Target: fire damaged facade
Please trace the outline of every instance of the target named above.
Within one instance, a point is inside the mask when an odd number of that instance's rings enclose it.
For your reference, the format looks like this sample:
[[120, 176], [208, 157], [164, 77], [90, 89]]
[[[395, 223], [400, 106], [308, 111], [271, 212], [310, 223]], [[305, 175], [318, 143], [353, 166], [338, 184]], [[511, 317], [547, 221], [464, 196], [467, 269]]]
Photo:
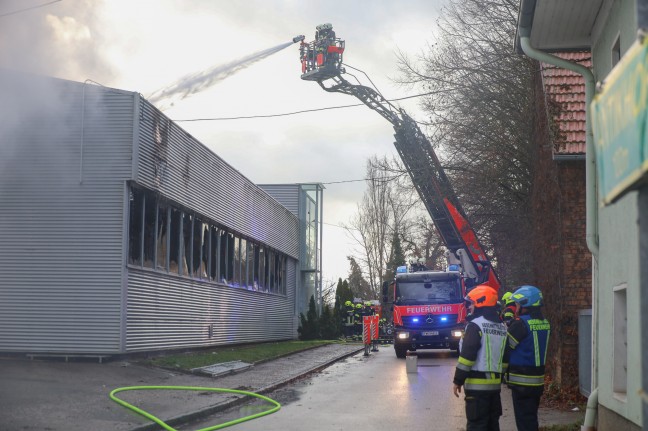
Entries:
[[[162, 114], [138, 93], [45, 77], [20, 78], [3, 73], [0, 86], [14, 108], [0, 129], [0, 351], [16, 353], [110, 355], [296, 338], [298, 317], [321, 282], [321, 184], [277, 186], [269, 193], [280, 192], [296, 206], [291, 211]], [[308, 266], [301, 262], [300, 255], [310, 257]], [[299, 222], [307, 214], [309, 223]]]

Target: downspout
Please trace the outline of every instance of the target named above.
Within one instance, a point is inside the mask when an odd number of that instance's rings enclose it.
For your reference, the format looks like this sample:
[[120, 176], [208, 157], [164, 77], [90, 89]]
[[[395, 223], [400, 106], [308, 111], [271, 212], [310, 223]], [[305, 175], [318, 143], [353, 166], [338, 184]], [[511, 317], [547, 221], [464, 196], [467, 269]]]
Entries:
[[[521, 0], [518, 32], [520, 39], [520, 45], [525, 55], [531, 58], [575, 72], [583, 76], [585, 83], [586, 111], [586, 242], [595, 263], [598, 262], [599, 249], [598, 245], [598, 215], [596, 185], [596, 173], [595, 150], [591, 123], [590, 106], [595, 93], [595, 81], [592, 71], [586, 67], [533, 48], [530, 42], [531, 29], [536, 0]], [[581, 431], [594, 431], [598, 402], [597, 353], [598, 349], [597, 336], [598, 315], [597, 296], [597, 289], [593, 287], [592, 292], [593, 313], [592, 318], [592, 341], [593, 345], [592, 366], [592, 390], [588, 398], [586, 414]], [[593, 275], [593, 282], [597, 279]]]

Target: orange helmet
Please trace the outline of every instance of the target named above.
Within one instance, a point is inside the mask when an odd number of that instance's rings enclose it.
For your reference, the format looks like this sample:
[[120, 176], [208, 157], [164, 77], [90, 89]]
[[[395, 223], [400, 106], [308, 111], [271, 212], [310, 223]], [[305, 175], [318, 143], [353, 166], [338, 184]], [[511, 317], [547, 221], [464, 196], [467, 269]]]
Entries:
[[469, 292], [463, 300], [473, 303], [476, 308], [483, 307], [497, 306], [498, 295], [495, 289], [490, 286], [486, 285], [478, 285]]

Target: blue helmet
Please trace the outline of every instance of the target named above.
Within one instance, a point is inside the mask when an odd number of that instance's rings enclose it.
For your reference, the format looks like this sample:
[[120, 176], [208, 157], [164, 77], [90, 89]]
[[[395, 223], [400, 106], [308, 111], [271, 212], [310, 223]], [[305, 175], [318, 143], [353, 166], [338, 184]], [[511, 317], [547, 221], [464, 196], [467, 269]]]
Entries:
[[533, 286], [529, 285], [525, 285], [518, 288], [513, 294], [510, 299], [519, 304], [523, 307], [538, 307], [543, 305], [543, 299], [541, 291], [537, 288]]

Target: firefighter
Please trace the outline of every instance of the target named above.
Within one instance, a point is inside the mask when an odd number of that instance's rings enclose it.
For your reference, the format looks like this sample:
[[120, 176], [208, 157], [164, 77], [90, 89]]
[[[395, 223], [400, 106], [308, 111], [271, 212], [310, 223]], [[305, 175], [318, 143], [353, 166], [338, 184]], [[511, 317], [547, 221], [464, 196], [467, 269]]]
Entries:
[[364, 304], [363, 316], [371, 316], [375, 314], [375, 310], [372, 308], [372, 304], [371, 301], [365, 301]]
[[516, 317], [508, 327], [508, 339], [507, 354], [509, 362], [506, 378], [508, 385], [511, 390], [516, 423], [518, 431], [537, 431], [539, 426], [538, 421], [538, 410], [541, 397], [544, 391], [544, 383], [545, 361], [550, 331], [550, 323], [544, 317], [541, 310], [543, 299], [541, 291], [534, 286], [524, 285], [517, 289], [511, 297], [516, 306]]
[[352, 301], [348, 300], [345, 303], [345, 316], [343, 324], [344, 326], [344, 333], [345, 337], [350, 337], [353, 335], [354, 315], [354, 307]]
[[505, 292], [502, 297], [502, 309], [500, 315], [502, 321], [508, 325], [512, 322], [515, 317], [516, 307], [515, 302], [511, 298], [513, 292]]
[[354, 321], [354, 338], [361, 338], [362, 334], [363, 320], [363, 306], [361, 302], [355, 304]]
[[462, 387], [464, 387], [466, 418], [467, 416], [467, 431], [499, 431], [499, 418], [502, 413], [500, 393], [501, 387], [501, 377], [506, 340], [506, 325], [500, 321], [497, 303], [498, 296], [496, 290], [486, 285], [478, 285], [469, 292], [465, 299], [468, 312], [468, 322], [459, 345], [460, 354], [456, 368], [453, 383], [453, 393], [458, 398]]

